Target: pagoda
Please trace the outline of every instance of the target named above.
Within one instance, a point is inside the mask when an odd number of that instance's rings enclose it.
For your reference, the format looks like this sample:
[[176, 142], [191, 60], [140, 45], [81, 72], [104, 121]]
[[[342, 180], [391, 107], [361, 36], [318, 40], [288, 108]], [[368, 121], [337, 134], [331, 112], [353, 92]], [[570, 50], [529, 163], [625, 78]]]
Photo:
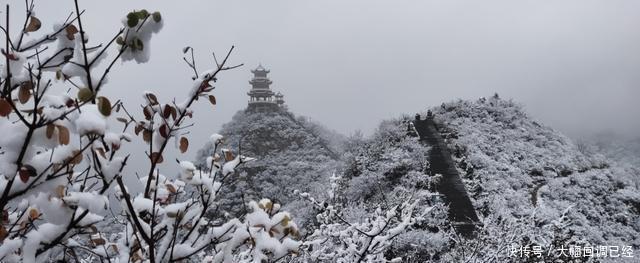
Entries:
[[247, 110], [264, 112], [265, 111], [273, 111], [285, 108], [283, 96], [279, 91], [276, 95], [271, 89], [270, 86], [272, 82], [266, 75], [271, 72], [266, 69], [260, 64], [257, 68], [251, 71], [254, 75], [252, 79], [249, 82], [252, 86], [251, 90], [247, 93], [250, 97]]
[[284, 96], [281, 92], [277, 92], [275, 95], [275, 101], [277, 105], [281, 108], [286, 109], [285, 101], [284, 100]]

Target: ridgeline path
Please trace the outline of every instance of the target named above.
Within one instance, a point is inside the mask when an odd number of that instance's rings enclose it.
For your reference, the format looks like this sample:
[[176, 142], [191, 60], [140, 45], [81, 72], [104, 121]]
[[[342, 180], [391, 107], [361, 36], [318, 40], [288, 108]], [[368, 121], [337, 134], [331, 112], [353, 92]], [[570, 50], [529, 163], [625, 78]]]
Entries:
[[449, 205], [449, 218], [456, 229], [462, 236], [469, 237], [474, 237], [476, 226], [479, 220], [462, 181], [456, 168], [455, 163], [448, 149], [444, 140], [440, 134], [432, 117], [428, 117], [421, 121], [417, 115], [414, 125], [420, 137], [420, 141], [430, 146], [429, 161], [432, 174], [441, 174], [442, 178], [437, 186], [437, 191], [444, 196], [445, 203]]

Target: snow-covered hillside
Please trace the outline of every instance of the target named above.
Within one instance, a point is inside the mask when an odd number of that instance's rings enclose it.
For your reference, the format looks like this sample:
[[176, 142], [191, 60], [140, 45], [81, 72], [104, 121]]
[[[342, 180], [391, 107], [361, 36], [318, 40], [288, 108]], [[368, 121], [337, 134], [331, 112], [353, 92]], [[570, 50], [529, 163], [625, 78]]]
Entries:
[[383, 121], [371, 137], [367, 138], [354, 137], [350, 138], [344, 155], [341, 169], [343, 176], [341, 181], [340, 194], [346, 213], [345, 217], [354, 220], [365, 217], [380, 207], [389, 207], [403, 202], [408, 199], [415, 199], [420, 200], [420, 207], [430, 209], [427, 214], [407, 231], [398, 235], [387, 254], [388, 258], [402, 257], [405, 262], [419, 262], [436, 259], [449, 245], [447, 210], [439, 200], [439, 196], [433, 191], [437, 178], [427, 173], [429, 163], [428, 159], [429, 147], [421, 143], [410, 125], [411, 118], [406, 116], [401, 118]]
[[[440, 197], [434, 192], [440, 176], [430, 174], [429, 146], [419, 140], [411, 126], [413, 116], [384, 121], [371, 137], [353, 136], [347, 139], [285, 111], [265, 112], [239, 112], [222, 130], [230, 147], [237, 149], [240, 141], [242, 154], [259, 158], [256, 162], [247, 163], [229, 187], [228, 200], [241, 201], [265, 197], [280, 201], [309, 231], [318, 225], [313, 218], [319, 211], [293, 194], [293, 190], [308, 192], [324, 204], [339, 208], [341, 216], [347, 221], [356, 222], [407, 200], [418, 200], [419, 210], [426, 211], [404, 232], [398, 234], [385, 254], [388, 259], [400, 257], [407, 262], [472, 262], [569, 261], [574, 256], [557, 254], [557, 249], [573, 246], [588, 247], [609, 246], [630, 247], [636, 252], [640, 245], [640, 171], [630, 166], [621, 166], [595, 151], [588, 151], [560, 133], [534, 120], [525, 113], [523, 107], [514, 102], [495, 97], [474, 101], [454, 101], [431, 109], [439, 129], [450, 149], [481, 222], [475, 239], [465, 239], [456, 234]], [[539, 246], [545, 252], [539, 257], [523, 258], [510, 256], [509, 252], [514, 246], [525, 247], [531, 250]], [[197, 163], [202, 164], [211, 151], [201, 151]], [[600, 258], [605, 263], [612, 258]]]
[[[486, 260], [506, 260], [508, 247], [506, 241], [529, 247], [541, 245], [545, 252], [564, 246], [631, 246], [637, 250], [640, 246], [640, 172], [627, 166], [615, 166], [602, 155], [585, 153], [568, 138], [530, 118], [519, 104], [495, 96], [488, 99], [482, 98], [476, 101], [456, 101], [431, 109], [449, 146], [452, 150], [474, 205], [485, 223], [485, 232], [480, 233], [479, 240], [484, 243], [485, 250], [495, 250], [503, 254], [484, 258]], [[551, 253], [547, 259], [564, 257]]]
[[[309, 205], [292, 193], [295, 189], [317, 195], [324, 195], [328, 181], [336, 166], [337, 154], [331, 143], [324, 138], [333, 138], [340, 141], [339, 136], [304, 118], [296, 118], [292, 113], [282, 110], [266, 112], [240, 111], [236, 113], [232, 120], [224, 125], [220, 133], [226, 137], [226, 146], [231, 148], [235, 151], [241, 150], [241, 154], [258, 159], [243, 165], [239, 177], [233, 179], [230, 188], [232, 198], [227, 199], [237, 201], [269, 198], [284, 204], [286, 209], [296, 212], [298, 222], [306, 222], [316, 214], [308, 210]], [[206, 145], [199, 151], [196, 165], [204, 166], [207, 157], [212, 155], [212, 147]]]

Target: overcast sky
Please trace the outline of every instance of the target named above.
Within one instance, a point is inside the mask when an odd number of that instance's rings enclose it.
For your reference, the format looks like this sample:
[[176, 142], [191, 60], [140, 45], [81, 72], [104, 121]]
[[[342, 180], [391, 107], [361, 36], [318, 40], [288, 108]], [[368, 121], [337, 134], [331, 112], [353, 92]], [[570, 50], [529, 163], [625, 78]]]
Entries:
[[[163, 30], [152, 39], [152, 59], [146, 64], [127, 63], [116, 67], [105, 90], [106, 95], [127, 97], [131, 108], [137, 108], [143, 90], [155, 90], [161, 99], [182, 98], [190, 85], [191, 72], [181, 60], [183, 47], [189, 45], [195, 48], [200, 69], [213, 65], [211, 50], [221, 55], [232, 45], [237, 45], [231, 63], [246, 63], [244, 67], [221, 75], [215, 92], [219, 103], [215, 110], [204, 100], [196, 108], [197, 127], [192, 130], [192, 145], [201, 144], [237, 111], [246, 107], [251, 69], [259, 63], [270, 69], [274, 89], [283, 92], [288, 105], [294, 113], [307, 116], [345, 134], [361, 129], [368, 135], [381, 120], [417, 111], [457, 98], [474, 99], [497, 92], [504, 98], [511, 98], [523, 104], [532, 116], [572, 136], [582, 136], [608, 129], [627, 134], [638, 134], [640, 125], [640, 0], [555, 0], [543, 1], [495, 0], [473, 1], [380, 0], [200, 1], [150, 1], [111, 0], [107, 1], [80, 1], [81, 8], [87, 9], [84, 23], [93, 43], [107, 42], [120, 26], [120, 19], [130, 10], [144, 8], [162, 13], [165, 23]], [[45, 25], [64, 19], [73, 7], [73, 0], [60, 1], [38, 1], [38, 15]], [[16, 1], [14, 12], [24, 7], [22, 1]]]

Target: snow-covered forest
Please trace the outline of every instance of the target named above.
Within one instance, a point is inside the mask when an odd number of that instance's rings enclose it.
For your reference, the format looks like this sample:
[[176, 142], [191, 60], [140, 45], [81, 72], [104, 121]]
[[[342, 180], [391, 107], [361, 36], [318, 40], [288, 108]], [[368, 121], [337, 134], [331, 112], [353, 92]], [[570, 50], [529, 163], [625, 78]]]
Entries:
[[[229, 87], [220, 84], [228, 73], [245, 69], [233, 59], [237, 51], [233, 45], [224, 53], [184, 46], [182, 61], [175, 61], [188, 70], [181, 97], [170, 98], [151, 87], [126, 88], [144, 101], [140, 106], [127, 95], [106, 95], [115, 67], [150, 67], [156, 35], [162, 34], [166, 18], [161, 11], [141, 9], [123, 13], [110, 39], [94, 39], [81, 2], [76, 0], [69, 16], [57, 22], [39, 16], [35, 1], [25, 1], [26, 5], [3, 5], [1, 73], [0, 81], [0, 203], [3, 218], [0, 227], [0, 262], [483, 262], [635, 262], [640, 244], [640, 146], [639, 139], [614, 140], [607, 136], [574, 140], [528, 114], [526, 106], [497, 95], [470, 100], [459, 99], [422, 107], [422, 111], [399, 113], [399, 117], [382, 120], [371, 134], [356, 132], [346, 136], [288, 108], [281, 94], [270, 91], [269, 71], [260, 65], [253, 72], [248, 105], [234, 105], [238, 112], [224, 120], [220, 130], [207, 130], [206, 143], [198, 144], [193, 132], [212, 119], [199, 105], [214, 111], [223, 100], [218, 92]], [[469, 202], [474, 218], [459, 219], [458, 198]], [[449, 191], [455, 175], [461, 182], [455, 199]], [[438, 173], [444, 166], [451, 173]]]

